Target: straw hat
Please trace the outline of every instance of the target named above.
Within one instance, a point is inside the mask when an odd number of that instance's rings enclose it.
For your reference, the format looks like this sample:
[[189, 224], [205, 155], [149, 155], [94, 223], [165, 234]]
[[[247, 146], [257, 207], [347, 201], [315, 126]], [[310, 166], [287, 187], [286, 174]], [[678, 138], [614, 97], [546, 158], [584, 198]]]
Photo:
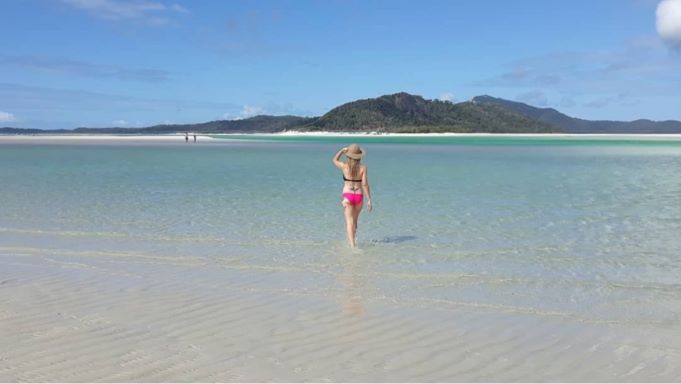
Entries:
[[351, 145], [347, 147], [347, 152], [346, 150], [345, 155], [349, 158], [357, 160], [361, 159], [364, 156], [365, 152], [359, 145], [355, 144], [351, 144]]

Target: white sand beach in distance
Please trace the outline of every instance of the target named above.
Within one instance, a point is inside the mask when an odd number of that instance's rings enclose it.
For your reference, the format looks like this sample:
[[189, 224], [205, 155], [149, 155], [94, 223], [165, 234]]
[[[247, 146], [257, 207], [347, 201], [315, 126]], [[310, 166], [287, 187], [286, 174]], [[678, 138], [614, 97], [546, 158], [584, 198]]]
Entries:
[[[260, 135], [285, 136], [312, 136], [335, 137], [369, 137], [373, 136], [386, 137], [490, 137], [526, 137], [549, 138], [602, 138], [643, 139], [658, 139], [662, 138], [675, 139], [681, 139], [681, 134], [650, 134], [602, 133], [455, 133], [451, 132], [439, 133], [408, 133], [364, 132], [348, 132], [326, 131], [283, 131], [283, 132], [268, 134], [256, 134]], [[222, 133], [214, 135], [222, 136], [223, 135], [228, 136], [233, 134], [225, 134]]]
[[[83, 144], [90, 143], [133, 143], [137, 142], [148, 143], [170, 143], [174, 142], [185, 143], [185, 134], [135, 135], [121, 135], [99, 134], [34, 134], [26, 135], [22, 134], [20, 135], [0, 135], [0, 143], [11, 143], [20, 144], [22, 143], [35, 144], [43, 142], [56, 143], [79, 143]], [[217, 140], [209, 136], [197, 134], [197, 142], [204, 141]], [[193, 136], [190, 132], [189, 138], [189, 142], [193, 143]]]
[[641, 138], [644, 137], [676, 137], [681, 138], [681, 134], [660, 134], [652, 133], [640, 134], [634, 133], [630, 134], [626, 133], [502, 133], [480, 132], [463, 133], [457, 132], [440, 132], [418, 133], [379, 132], [375, 131], [363, 132], [341, 131], [305, 131], [287, 130], [272, 135], [307, 136], [396, 136], [406, 136], [410, 137], [427, 136], [500, 136], [504, 137], [515, 136], [521, 137], [526, 136], [549, 137], [612, 137], [617, 136]]

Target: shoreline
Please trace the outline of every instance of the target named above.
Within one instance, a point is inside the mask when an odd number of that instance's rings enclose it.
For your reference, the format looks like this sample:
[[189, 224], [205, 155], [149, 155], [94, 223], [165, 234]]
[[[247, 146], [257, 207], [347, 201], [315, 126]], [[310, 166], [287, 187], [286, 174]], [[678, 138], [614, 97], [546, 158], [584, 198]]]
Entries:
[[[437, 133], [394, 133], [358, 132], [316, 131], [312, 132], [298, 131], [285, 131], [273, 133], [205, 133], [197, 134], [197, 139], [214, 140], [214, 136], [270, 136], [274, 137], [285, 136], [302, 136], [345, 137], [349, 136], [364, 137], [540, 137], [544, 138], [555, 137], [630, 137], [681, 138], [681, 133], [483, 133], [457, 133], [453, 132]], [[76, 133], [70, 134], [37, 133], [35, 134], [0, 134], [0, 139], [25, 138], [72, 139], [96, 139], [105, 140], [109, 139], [142, 140], [176, 140], [185, 136], [179, 133], [171, 134], [103, 134], [92, 133], [80, 134]], [[190, 142], [194, 138], [190, 133]]]
[[[78, 142], [89, 141], [110, 142], [114, 141], [137, 142], [171, 142], [184, 143], [184, 135], [174, 134], [145, 135], [127, 134], [122, 134], [118, 135], [114, 134], [30, 134], [26, 135], [22, 134], [12, 134], [8, 135], [0, 135], [0, 143], [13, 142], [17, 143], [22, 142], [52, 141], [59, 142], [74, 141]], [[204, 141], [215, 141], [220, 140], [203, 134], [197, 135], [197, 142]], [[189, 142], [193, 144], [193, 136], [190, 135]]]

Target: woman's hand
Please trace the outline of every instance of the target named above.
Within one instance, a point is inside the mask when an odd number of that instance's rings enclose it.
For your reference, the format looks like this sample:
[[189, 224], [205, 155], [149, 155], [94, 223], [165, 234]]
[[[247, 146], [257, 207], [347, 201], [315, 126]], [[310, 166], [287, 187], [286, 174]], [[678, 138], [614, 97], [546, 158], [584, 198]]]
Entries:
[[367, 200], [367, 208], [369, 212], [371, 212], [373, 208], [372, 203], [371, 199]]
[[347, 152], [348, 148], [347, 147], [343, 147], [341, 150], [342, 154], [343, 153]]

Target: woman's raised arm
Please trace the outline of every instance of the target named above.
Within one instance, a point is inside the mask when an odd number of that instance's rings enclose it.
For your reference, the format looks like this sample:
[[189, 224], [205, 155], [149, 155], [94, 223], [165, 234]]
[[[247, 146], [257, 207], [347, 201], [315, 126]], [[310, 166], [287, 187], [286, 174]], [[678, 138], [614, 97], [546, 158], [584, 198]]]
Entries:
[[341, 155], [347, 151], [347, 148], [345, 147], [343, 148], [341, 148], [334, 156], [332, 160], [332, 161], [337, 168], [342, 169], [344, 164], [344, 163], [340, 161], [340, 159]]

